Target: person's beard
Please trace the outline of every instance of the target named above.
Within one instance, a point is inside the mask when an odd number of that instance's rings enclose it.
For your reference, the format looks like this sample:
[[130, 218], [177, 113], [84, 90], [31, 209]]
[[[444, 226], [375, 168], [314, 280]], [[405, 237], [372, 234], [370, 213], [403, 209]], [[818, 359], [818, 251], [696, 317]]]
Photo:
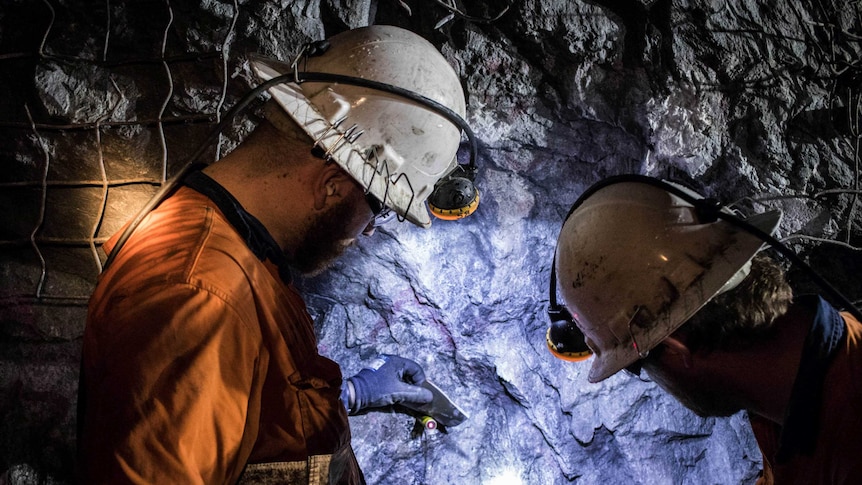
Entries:
[[701, 417], [726, 417], [731, 416], [742, 410], [741, 406], [731, 397], [727, 391], [716, 389], [702, 379], [695, 382], [680, 382], [680, 378], [663, 369], [661, 365], [654, 362], [644, 363], [644, 367], [649, 377], [653, 381], [661, 388], [694, 413]]
[[352, 235], [345, 234], [345, 225], [352, 217], [354, 209], [353, 204], [343, 199], [323, 213], [315, 217], [310, 226], [306, 237], [296, 250], [291, 263], [300, 273], [311, 276], [316, 275], [328, 268], [347, 248], [354, 240]]

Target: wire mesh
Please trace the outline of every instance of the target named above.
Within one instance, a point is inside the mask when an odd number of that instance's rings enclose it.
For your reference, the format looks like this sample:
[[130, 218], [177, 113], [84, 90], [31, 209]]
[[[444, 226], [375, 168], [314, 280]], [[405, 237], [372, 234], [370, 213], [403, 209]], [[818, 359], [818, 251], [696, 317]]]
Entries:
[[[862, 246], [852, 240], [859, 230], [858, 210], [862, 169], [862, 135], [860, 128], [860, 116], [862, 112], [862, 95], [858, 77], [862, 71], [858, 53], [862, 47], [862, 37], [855, 31], [862, 26], [862, 11], [858, 2], [854, 5], [846, 4], [845, 8], [835, 7], [843, 4], [828, 0], [818, 0], [814, 12], [824, 18], [810, 18], [803, 22], [808, 28], [803, 39], [792, 39], [818, 52], [820, 65], [816, 67], [829, 87], [827, 105], [828, 119], [824, 121], [835, 130], [845, 132], [844, 136], [836, 136], [839, 149], [843, 144], [844, 150], [836, 151], [850, 169], [852, 183], [848, 186], [837, 189], [813, 190], [809, 193], [763, 194], [744, 199], [761, 203], [792, 199], [806, 199], [834, 210], [840, 205], [834, 202], [836, 196], [845, 196], [847, 200], [846, 209], [838, 216], [840, 229], [833, 234], [792, 234], [782, 238], [784, 242], [806, 242], [814, 244], [829, 244], [857, 251], [862, 250]], [[846, 14], [842, 25], [842, 12]], [[781, 36], [780, 32], [769, 35]], [[727, 3], [728, 8], [732, 8], [732, 3]]]
[[[109, 208], [118, 190], [130, 189], [147, 193], [158, 189], [169, 177], [171, 153], [166, 130], [171, 127], [186, 129], [190, 126], [211, 127], [218, 123], [228, 94], [229, 52], [240, 10], [237, 0], [224, 2], [232, 11], [226, 22], [221, 42], [209, 51], [195, 52], [190, 45], [174, 45], [175, 7], [169, 0], [156, 0], [138, 8], [158, 9], [164, 18], [155, 52], [148, 56], [129, 57], [115, 15], [129, 15], [129, 3], [105, 0], [103, 7], [75, 13], [90, 16], [81, 23], [103, 26], [102, 44], [97, 54], [84, 50], [77, 54], [65, 54], [63, 44], [52, 49], [52, 39], [58, 38], [58, 12], [49, 0], [42, 0], [40, 23], [44, 25], [32, 50], [0, 53], [0, 72], [14, 72], [13, 63], [30, 62], [34, 65], [56, 64], [71, 72], [77, 69], [95, 69], [108, 72], [109, 85], [101, 91], [102, 99], [89, 105], [102, 107], [102, 111], [92, 119], [68, 119], [46, 116], [44, 109], [33, 109], [22, 99], [24, 119], [0, 115], [0, 130], [5, 131], [12, 149], [30, 143], [41, 155], [29, 177], [7, 177], [0, 181], [0, 191], [8, 194], [17, 191], [32, 195], [27, 199], [37, 201], [36, 217], [30, 230], [8, 230], [0, 234], [0, 250], [30, 249], [35, 260], [35, 277], [17, 279], [14, 291], [0, 296], [1, 300], [45, 304], [85, 305], [90, 294], [80, 291], [69, 293], [69, 289], [48, 284], [49, 275], [63, 268], [52, 267], [45, 255], [49, 248], [87, 250], [92, 261], [92, 278], [101, 271], [102, 259], [99, 250], [110, 235], [108, 229]], [[133, 157], [135, 153], [119, 154], [117, 149], [106, 146], [104, 136], [119, 131], [148, 135], [154, 132], [158, 149], [158, 166], [154, 174], [143, 170], [117, 170], [118, 163], [106, 160], [106, 153], [111, 152], [113, 158]], [[213, 60], [218, 60], [218, 71], [211, 74], [222, 79], [212, 111], [185, 113], [169, 107], [178, 100], [174, 89], [177, 83], [194, 84], [197, 79], [182, 79], [185, 74], [213, 71]], [[146, 76], [159, 80], [152, 88], [162, 92], [155, 115], [137, 119], [138, 113], [118, 115], [118, 107], [131, 102], [120, 80], [131, 72], [145, 72]], [[54, 209], [66, 214], [76, 209], [61, 207], [67, 203], [58, 191], [97, 191], [84, 224], [74, 224], [74, 233], [61, 233], [46, 226], [46, 214]], [[94, 176], [82, 178], [63, 176], [57, 162], [62, 146], [52, 146], [51, 137], [65, 138], [73, 135], [80, 141], [77, 145], [92, 147], [87, 156], [95, 159]], [[119, 218], [132, 216], [138, 203], [130, 205]]]

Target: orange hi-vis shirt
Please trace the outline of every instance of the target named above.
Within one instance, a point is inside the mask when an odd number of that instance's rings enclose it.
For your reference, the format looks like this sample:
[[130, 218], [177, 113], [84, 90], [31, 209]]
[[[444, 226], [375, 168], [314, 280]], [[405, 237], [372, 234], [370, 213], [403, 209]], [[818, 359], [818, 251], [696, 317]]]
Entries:
[[[346, 412], [339, 398], [342, 376], [338, 364], [318, 354], [313, 324], [301, 297], [289, 281], [284, 284], [274, 263], [258, 259], [212, 199], [184, 186], [147, 216], [100, 278], [90, 304], [84, 337], [80, 394], [79, 452], [82, 483], [199, 484], [234, 483], [262, 470], [281, 473], [274, 483], [365, 483], [350, 446], [350, 431]], [[109, 252], [116, 242], [116, 236], [104, 246]]]
[[758, 481], [758, 485], [784, 485], [788, 484], [813, 485], [851, 485], [862, 484], [862, 346], [862, 325], [850, 313], [838, 312], [819, 297], [815, 305], [816, 314], [806, 345], [792, 395], [787, 419], [782, 427], [756, 415], [750, 415], [753, 430], [763, 455], [763, 474]]

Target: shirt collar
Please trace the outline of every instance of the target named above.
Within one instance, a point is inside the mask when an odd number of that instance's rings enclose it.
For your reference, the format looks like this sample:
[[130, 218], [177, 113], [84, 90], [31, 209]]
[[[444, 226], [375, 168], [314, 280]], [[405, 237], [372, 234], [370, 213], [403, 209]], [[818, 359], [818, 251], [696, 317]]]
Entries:
[[262, 223], [256, 218], [245, 210], [237, 200], [223, 187], [210, 177], [198, 170], [187, 174], [183, 181], [185, 185], [201, 193], [213, 201], [229, 222], [245, 241], [247, 246], [258, 259], [263, 261], [268, 259], [278, 266], [279, 276], [285, 284], [290, 283], [292, 278], [289, 264], [282, 250]]
[[809, 308], [815, 308], [815, 314], [811, 327], [804, 343], [799, 369], [794, 384], [788, 409], [782, 428], [776, 461], [780, 463], [786, 461], [796, 453], [809, 454], [813, 452], [818, 430], [823, 391], [823, 382], [831, 362], [845, 336], [845, 323], [839, 312], [821, 297], [813, 295], [799, 297], [797, 301]]

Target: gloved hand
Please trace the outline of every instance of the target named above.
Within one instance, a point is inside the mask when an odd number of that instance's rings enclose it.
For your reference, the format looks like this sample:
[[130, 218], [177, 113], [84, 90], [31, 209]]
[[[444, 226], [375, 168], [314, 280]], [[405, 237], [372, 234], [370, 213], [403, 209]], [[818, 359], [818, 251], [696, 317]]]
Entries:
[[354, 376], [344, 381], [342, 389], [342, 397], [349, 414], [355, 414], [364, 409], [375, 407], [381, 407], [399, 403], [406, 404], [423, 404], [431, 402], [433, 396], [430, 390], [417, 386], [426, 380], [424, 372], [420, 365], [412, 360], [392, 355], [380, 355], [369, 367], [362, 370]]

